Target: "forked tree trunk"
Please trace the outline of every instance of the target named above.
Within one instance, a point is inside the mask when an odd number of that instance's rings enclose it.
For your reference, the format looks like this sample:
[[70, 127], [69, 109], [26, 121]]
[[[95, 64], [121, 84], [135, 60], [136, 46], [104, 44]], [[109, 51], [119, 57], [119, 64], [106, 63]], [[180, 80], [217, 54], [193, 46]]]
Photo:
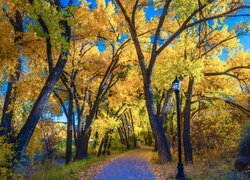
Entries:
[[155, 135], [155, 139], [158, 149], [157, 148], [159, 160], [163, 162], [167, 162], [172, 161], [172, 155], [171, 157], [170, 147], [167, 139], [165, 135], [164, 129], [159, 125], [158, 120], [157, 118], [154, 119], [150, 121], [153, 121], [151, 127], [152, 125], [152, 130], [153, 130]]
[[159, 160], [165, 163], [165, 162], [172, 161], [172, 155], [171, 157], [170, 147], [163, 127], [161, 122], [157, 115], [154, 105], [154, 99], [151, 85], [148, 82], [147, 87], [144, 83], [144, 90], [146, 98], [146, 102], [148, 113], [150, 119], [150, 123], [153, 133], [155, 140], [158, 146], [158, 154]]
[[88, 153], [88, 144], [90, 136], [90, 127], [92, 120], [94, 117], [95, 113], [94, 109], [92, 109], [90, 114], [87, 116], [86, 123], [84, 129], [84, 131], [83, 129], [79, 138], [78, 137], [79, 143], [78, 142], [76, 152], [75, 159], [76, 160], [82, 160], [82, 159], [87, 157]]

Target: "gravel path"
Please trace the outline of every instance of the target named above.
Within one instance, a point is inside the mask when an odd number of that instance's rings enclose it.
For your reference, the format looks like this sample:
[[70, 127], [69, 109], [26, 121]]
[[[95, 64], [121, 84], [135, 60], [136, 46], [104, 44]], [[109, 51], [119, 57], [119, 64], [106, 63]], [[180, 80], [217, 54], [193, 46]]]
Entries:
[[154, 174], [150, 171], [150, 168], [145, 157], [140, 155], [140, 151], [136, 151], [133, 153], [129, 153], [125, 155], [114, 160], [100, 171], [93, 179], [96, 180], [128, 180], [126, 179], [135, 180], [142, 180], [140, 179], [147, 180], [151, 180], [155, 179], [155, 178]]

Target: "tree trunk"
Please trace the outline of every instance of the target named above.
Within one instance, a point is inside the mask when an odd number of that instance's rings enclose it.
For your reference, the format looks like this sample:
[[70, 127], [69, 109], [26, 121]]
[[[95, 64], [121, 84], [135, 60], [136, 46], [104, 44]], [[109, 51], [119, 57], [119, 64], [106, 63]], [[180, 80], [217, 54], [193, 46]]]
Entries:
[[99, 105], [95, 104], [94, 103], [94, 107], [90, 110], [90, 114], [88, 115], [86, 119], [86, 123], [84, 128], [85, 129], [81, 131], [81, 134], [79, 138], [78, 136], [78, 142], [76, 151], [75, 160], [81, 160], [86, 157], [87, 157], [88, 153], [88, 144], [90, 136], [90, 126], [94, 117], [95, 113], [97, 109], [96, 105], [97, 106]]
[[[16, 157], [17, 160], [20, 160], [22, 153], [24, 152], [27, 145], [31, 137], [40, 118], [40, 116], [52, 91], [53, 91], [55, 85], [59, 79], [62, 73], [67, 61], [67, 57], [69, 52], [67, 49], [66, 52], [61, 53], [58, 61], [52, 73], [50, 73], [44, 86], [35, 103], [32, 109], [26, 122], [20, 131], [18, 135], [16, 140], [17, 144], [16, 149], [17, 152]], [[70, 36], [70, 30], [67, 30], [68, 35]], [[69, 28], [68, 25], [67, 28]]]
[[72, 141], [73, 125], [73, 120], [72, 122], [73, 118], [73, 96], [72, 92], [69, 92], [69, 107], [67, 121], [67, 133], [66, 146], [66, 150], [65, 163], [67, 164], [71, 161], [72, 157]]
[[121, 144], [125, 145], [124, 139], [123, 136], [122, 131], [120, 127], [118, 127], [118, 130], [117, 128], [119, 135]]
[[[20, 160], [21, 156], [25, 149], [31, 137], [40, 118], [40, 116], [44, 108], [46, 103], [48, 100], [50, 95], [53, 90], [55, 85], [59, 79], [62, 73], [67, 61], [68, 53], [69, 55], [69, 50], [62, 50], [59, 57], [58, 61], [55, 67], [51, 73], [50, 73], [44, 86], [35, 103], [31, 111], [27, 120], [19, 133], [17, 137], [17, 144], [16, 149], [17, 153], [16, 156], [17, 160]], [[62, 26], [65, 30], [65, 35], [64, 33], [67, 42], [70, 43], [71, 33], [70, 25], [69, 27], [67, 21], [61, 21]]]
[[86, 158], [88, 155], [88, 144], [90, 136], [90, 127], [86, 128], [85, 128], [83, 132], [82, 141], [82, 148], [81, 157], [80, 159]]
[[169, 144], [167, 138], [165, 134], [164, 129], [160, 120], [157, 115], [154, 105], [154, 99], [152, 87], [150, 83], [146, 82], [144, 82], [144, 88], [146, 103], [148, 114], [149, 115], [150, 123], [154, 136], [156, 143], [157, 141], [158, 149], [158, 154], [159, 160], [163, 162], [164, 163], [170, 161], [172, 161], [172, 158]]
[[154, 151], [157, 152], [158, 150], [157, 140], [156, 142], [155, 140], [154, 147]]
[[158, 153], [159, 159], [160, 160], [164, 163], [170, 161], [172, 161], [172, 158], [169, 145], [163, 129], [162, 127], [156, 125], [152, 125], [153, 132], [154, 130], [155, 132], [155, 139], [158, 146], [157, 145], [158, 149]]
[[75, 150], [77, 146], [77, 134], [76, 130], [77, 132], [76, 128], [75, 117], [74, 111], [73, 114], [73, 127], [74, 141]]
[[137, 145], [136, 143], [136, 139], [134, 127], [134, 123], [132, 115], [131, 108], [129, 112], [130, 112], [131, 121], [132, 129], [133, 133], [132, 131], [133, 135], [133, 139], [134, 147], [135, 149]]
[[104, 148], [102, 154], [105, 155], [106, 155], [107, 151], [108, 143], [109, 137], [108, 133], [106, 133], [104, 141]]
[[144, 135], [144, 141], [146, 146], [150, 145], [148, 143], [148, 138], [147, 137], [149, 136]]
[[[16, 82], [16, 78], [15, 77], [11, 75], [11, 77], [8, 83], [7, 91], [6, 94], [3, 108], [2, 115], [1, 123], [0, 128], [0, 136], [3, 136], [11, 132], [12, 122], [13, 111], [13, 107], [10, 106], [14, 104], [12, 103], [15, 103], [15, 87], [13, 87]], [[12, 109], [9, 109], [10, 108]]]
[[134, 148], [138, 147], [137, 146], [137, 142], [135, 134], [133, 136]]
[[183, 135], [183, 139], [184, 151], [185, 161], [188, 163], [192, 163], [193, 161], [193, 156], [191, 140], [190, 135], [190, 126], [191, 110], [192, 92], [194, 80], [194, 78], [189, 78], [188, 90], [187, 93], [186, 102], [184, 110], [184, 118]]
[[81, 131], [81, 134], [79, 138], [78, 139], [78, 143], [76, 151], [75, 160], [81, 160], [86, 157], [87, 157], [88, 151], [88, 144], [90, 136], [90, 126], [94, 118], [98, 108], [99, 104], [101, 101], [103, 89], [103, 88], [100, 84], [98, 91], [94, 104], [90, 110], [89, 114], [86, 119], [86, 124], [84, 128], [85, 129]]
[[10, 80], [9, 78], [7, 90], [4, 102], [0, 127], [0, 136], [2, 136], [10, 133], [12, 128], [12, 121], [14, 104], [16, 99], [16, 93], [15, 88], [16, 90], [15, 83], [19, 81], [21, 72], [22, 54], [21, 55], [22, 48], [21, 50], [22, 45], [24, 28], [23, 27], [23, 20], [21, 15], [19, 11], [16, 11], [15, 16], [15, 23], [13, 19], [11, 20], [10, 21], [15, 31], [15, 37], [14, 42], [17, 47], [18, 47], [19, 51], [18, 60], [15, 68], [15, 72], [11, 72], [14, 73], [10, 75]]
[[81, 143], [82, 141], [81, 142], [82, 136], [81, 138], [82, 134], [82, 130], [83, 132], [82, 127], [82, 119], [81, 121], [82, 117], [82, 114], [80, 114], [80, 116], [78, 112], [78, 120], [77, 134], [76, 149], [76, 153], [75, 160], [78, 160], [76, 158], [79, 153], [81, 147]]
[[110, 152], [111, 143], [112, 139], [112, 136], [109, 137], [109, 138], [107, 150], [107, 155], [108, 155], [112, 154]]
[[122, 118], [122, 131], [124, 135], [125, 143], [127, 149], [130, 149], [130, 146], [127, 133], [125, 126], [124, 120]]
[[104, 143], [105, 136], [102, 140], [98, 150], [97, 156], [98, 158], [101, 154], [102, 152], [102, 148]]

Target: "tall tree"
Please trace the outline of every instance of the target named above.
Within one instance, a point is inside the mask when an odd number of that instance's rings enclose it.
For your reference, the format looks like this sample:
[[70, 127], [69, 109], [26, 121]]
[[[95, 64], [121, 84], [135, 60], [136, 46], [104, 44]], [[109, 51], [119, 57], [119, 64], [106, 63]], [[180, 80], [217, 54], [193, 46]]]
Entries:
[[14, 105], [16, 97], [16, 82], [19, 81], [20, 76], [21, 72], [22, 56], [21, 51], [22, 53], [23, 33], [24, 33], [23, 18], [19, 10], [16, 10], [14, 18], [5, 11], [5, 14], [9, 20], [9, 21], [13, 27], [15, 34], [14, 42], [17, 47], [19, 51], [16, 64], [14, 69], [12, 70], [15, 72], [12, 72], [8, 79], [8, 85], [3, 107], [2, 115], [0, 128], [1, 128], [0, 132], [0, 136], [5, 135], [11, 132], [12, 126], [12, 121]]
[[[250, 8], [242, 2], [234, 3], [234, 1], [221, 1], [217, 3], [213, 1], [197, 1], [187, 2], [166, 0], [165, 2], [159, 2], [162, 9], [162, 12], [156, 25], [153, 39], [150, 43], [152, 48], [149, 57], [145, 55], [141, 40], [138, 36], [138, 32], [142, 29], [136, 22], [138, 15], [137, 13], [143, 10], [142, 6], [147, 2], [138, 0], [134, 1], [127, 1], [115, 0], [116, 3], [120, 10], [120, 13], [124, 16], [131, 38], [133, 41], [137, 54], [138, 59], [141, 69], [143, 79], [145, 100], [149, 117], [155, 140], [158, 145], [158, 151], [159, 159], [164, 162], [171, 161], [172, 159], [169, 144], [164, 132], [162, 125], [167, 113], [167, 103], [163, 103], [161, 114], [158, 118], [154, 100], [154, 93], [152, 83], [152, 76], [156, 62], [159, 56], [174, 40], [178, 39], [179, 35], [187, 29], [192, 28], [202, 23], [227, 16], [231, 16], [241, 9]], [[208, 12], [207, 16], [202, 17], [200, 20], [196, 20], [198, 15], [201, 10]], [[177, 26], [173, 28], [172, 23], [177, 23]], [[159, 43], [159, 39], [163, 39], [163, 43]], [[165, 97], [165, 102], [167, 102], [169, 98]], [[218, 12], [219, 7], [224, 7]], [[169, 29], [170, 25], [172, 29]]]
[[[41, 14], [37, 14], [35, 13], [34, 17], [37, 21], [42, 29], [44, 34], [46, 34], [46, 46], [47, 60], [49, 68], [49, 75], [46, 81], [44, 86], [34, 104], [26, 122], [25, 123], [18, 134], [16, 140], [17, 143], [16, 148], [17, 153], [16, 155], [16, 159], [19, 160], [27, 145], [31, 137], [40, 118], [47, 101], [55, 85], [59, 79], [61, 75], [66, 64], [69, 51], [69, 44], [71, 36], [71, 29], [68, 20], [70, 16], [70, 13], [65, 13], [64, 9], [59, 2], [55, 2], [55, 7], [52, 3], [48, 5], [52, 8], [50, 10], [46, 9], [47, 2], [41, 3], [31, 0], [29, 0], [29, 6], [35, 9], [34, 13], [37, 9]], [[57, 32], [51, 32], [53, 31], [48, 25], [51, 20], [46, 17], [46, 15], [41, 13], [44, 9], [48, 14], [52, 11], [56, 14], [57, 18], [53, 23], [57, 24], [58, 28], [57, 30], [62, 32], [61, 35], [61, 48], [59, 56], [55, 66], [54, 65], [52, 57], [52, 34]], [[68, 5], [69, 7], [73, 4], [71, 0]], [[62, 18], [58, 20], [58, 16]]]

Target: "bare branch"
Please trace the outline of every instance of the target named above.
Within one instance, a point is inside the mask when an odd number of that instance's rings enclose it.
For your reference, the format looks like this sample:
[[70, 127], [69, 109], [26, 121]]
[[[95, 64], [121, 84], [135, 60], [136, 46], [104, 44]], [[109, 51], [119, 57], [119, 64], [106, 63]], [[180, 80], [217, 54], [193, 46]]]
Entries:
[[194, 103], [202, 101], [208, 101], [213, 102], [211, 101], [219, 100], [223, 101], [228, 104], [232, 106], [233, 107], [235, 107], [241, 111], [248, 116], [250, 116], [250, 110], [244, 107], [243, 106], [233, 102], [234, 101], [230, 101], [226, 99], [217, 97], [211, 97], [201, 96], [201, 98], [195, 101], [192, 101], [192, 103]]
[[146, 78], [146, 73], [147, 75], [146, 69], [146, 65], [144, 57], [142, 50], [140, 46], [140, 44], [137, 33], [135, 27], [132, 23], [129, 17], [128, 16], [126, 11], [120, 0], [115, 0], [116, 3], [120, 8], [125, 18], [125, 19], [129, 26], [130, 33], [134, 43], [136, 49], [139, 62], [142, 72], [144, 78]]
[[136, 0], [135, 4], [133, 8], [132, 15], [132, 23], [134, 27], [135, 25], [135, 16], [137, 7], [139, 0]]
[[224, 17], [241, 9], [245, 9], [250, 8], [250, 6], [243, 5], [236, 8], [230, 10], [226, 12], [213, 16], [201, 19], [189, 24], [188, 24], [190, 21], [197, 13], [198, 12], [206, 7], [208, 5], [207, 3], [201, 6], [190, 14], [190, 15], [184, 22], [178, 30], [171, 36], [168, 39], [156, 52], [156, 54], [160, 54], [162, 51], [164, 49], [178, 36], [185, 30], [198, 24], [206, 22], [210, 20], [217, 19], [223, 17]]
[[160, 35], [161, 29], [165, 20], [166, 14], [167, 16], [167, 11], [170, 4], [171, 0], [166, 0], [165, 3], [162, 14], [161, 14], [159, 22], [154, 36], [154, 40], [152, 50], [150, 62], [148, 69], [149, 76], [150, 75], [152, 75], [152, 73], [156, 60], [157, 55], [156, 52], [158, 40]]
[[66, 116], [67, 117], [68, 117], [68, 113], [66, 109], [65, 105], [62, 99], [59, 95], [54, 89], [53, 91], [55, 96], [59, 101], [61, 105]]

